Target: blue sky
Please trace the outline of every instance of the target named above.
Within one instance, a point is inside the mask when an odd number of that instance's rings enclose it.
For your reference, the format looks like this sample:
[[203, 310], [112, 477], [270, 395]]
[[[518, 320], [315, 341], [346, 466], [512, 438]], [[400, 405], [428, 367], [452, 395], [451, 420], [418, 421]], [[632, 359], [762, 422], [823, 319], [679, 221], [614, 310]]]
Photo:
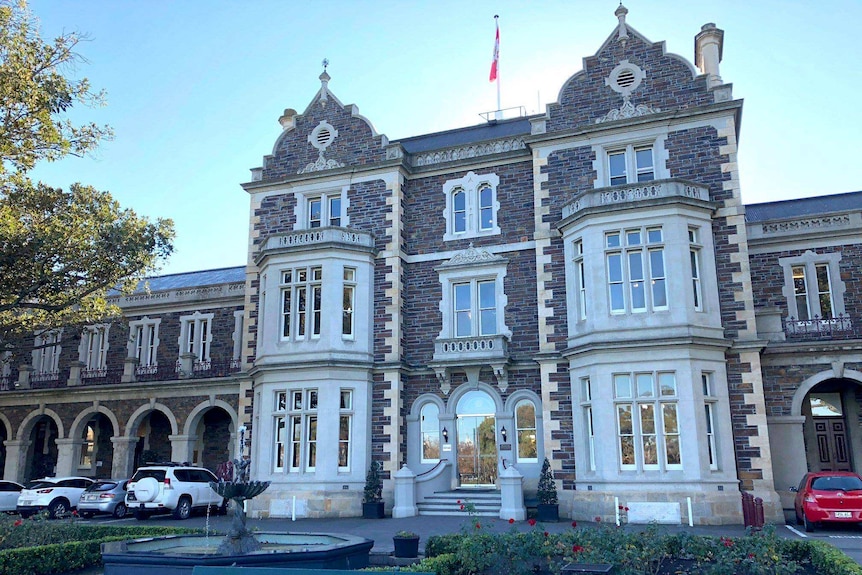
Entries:
[[[302, 112], [318, 89], [322, 58], [329, 58], [330, 89], [344, 104], [351, 104], [390, 140], [481, 123], [480, 113], [496, 109], [496, 88], [488, 79], [494, 36], [494, 14], [500, 14], [502, 107], [523, 106], [529, 114], [545, 110], [567, 78], [582, 68], [582, 58], [594, 54], [616, 25], [617, 0], [521, 1], [356, 1], [338, 0], [228, 1], [30, 0], [46, 38], [68, 30], [89, 35], [78, 51], [87, 61], [72, 72], [108, 92], [106, 108], [76, 110], [74, 118], [113, 126], [115, 137], [91, 157], [40, 165], [35, 176], [58, 188], [79, 181], [111, 192], [121, 204], [149, 217], [173, 217], [177, 228], [176, 252], [162, 269], [163, 274], [246, 264], [249, 198], [240, 186], [270, 151], [281, 129], [276, 121], [286, 107]], [[665, 41], [667, 50], [693, 61], [694, 37], [704, 23], [713, 22], [726, 33], [720, 74], [744, 103], [739, 159], [743, 200], [752, 203], [862, 190], [862, 162], [859, 157], [862, 116], [857, 101], [862, 90], [857, 27], [862, 18], [861, 0], [727, 0], [701, 3], [664, 0], [626, 0], [629, 24], [652, 41]]]

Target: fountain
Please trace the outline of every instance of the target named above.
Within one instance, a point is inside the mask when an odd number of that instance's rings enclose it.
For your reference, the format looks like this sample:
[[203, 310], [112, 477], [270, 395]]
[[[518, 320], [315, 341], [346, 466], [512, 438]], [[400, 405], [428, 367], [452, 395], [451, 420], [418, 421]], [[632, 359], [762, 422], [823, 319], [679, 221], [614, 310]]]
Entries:
[[209, 486], [226, 499], [231, 500], [234, 510], [230, 529], [225, 536], [195, 535], [179, 535], [106, 543], [101, 546], [105, 575], [150, 575], [156, 571], [161, 575], [191, 575], [195, 566], [283, 567], [325, 569], [357, 569], [369, 566], [369, 554], [374, 542], [368, 539], [343, 534], [251, 532], [246, 525], [245, 502], [265, 491], [271, 482], [249, 480], [250, 459], [244, 456], [246, 427], [242, 426], [238, 431], [237, 458], [219, 468], [219, 482], [211, 482]]

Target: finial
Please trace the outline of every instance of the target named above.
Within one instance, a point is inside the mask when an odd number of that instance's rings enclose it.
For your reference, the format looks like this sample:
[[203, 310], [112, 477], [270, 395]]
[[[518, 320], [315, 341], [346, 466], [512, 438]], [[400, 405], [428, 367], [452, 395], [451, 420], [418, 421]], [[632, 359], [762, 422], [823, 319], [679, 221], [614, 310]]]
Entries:
[[328, 82], [331, 78], [328, 74], [326, 70], [330, 61], [326, 58], [322, 59], [322, 63], [324, 70], [319, 77], [321, 84], [321, 96], [320, 98], [321, 106], [325, 108], [326, 103], [328, 99]]
[[618, 40], [622, 43], [624, 48], [628, 37], [627, 29], [626, 25], [625, 20], [628, 11], [623, 5], [621, 1], [617, 9], [616, 9], [614, 14], [617, 16], [619, 23]]
[[322, 61], [322, 65], [324, 68], [324, 73], [329, 63], [329, 62], [327, 58], [324, 58]]

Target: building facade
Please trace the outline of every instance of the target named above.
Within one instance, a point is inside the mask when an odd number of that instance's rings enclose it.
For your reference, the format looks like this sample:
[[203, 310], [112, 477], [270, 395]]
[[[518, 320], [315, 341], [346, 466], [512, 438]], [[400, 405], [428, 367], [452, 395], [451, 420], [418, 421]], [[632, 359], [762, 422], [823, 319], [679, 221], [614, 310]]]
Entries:
[[366, 474], [372, 459], [383, 463], [386, 506], [395, 504], [395, 476], [412, 478], [419, 506], [440, 491], [499, 492], [502, 477], [519, 476], [527, 506], [532, 502], [543, 460], [548, 457], [557, 480], [562, 514], [575, 519], [612, 518], [619, 500], [641, 519], [716, 523], [741, 521], [740, 489], [763, 497], [768, 519], [778, 520], [793, 501], [789, 490], [808, 469], [855, 469], [862, 460], [859, 269], [862, 193], [744, 206], [736, 154], [742, 105], [719, 74], [724, 32], [707, 23], [695, 37], [694, 65], [631, 28], [621, 5], [613, 31], [542, 113], [390, 142], [363, 116], [332, 93], [324, 70], [319, 91], [302, 113], [285, 109], [275, 147], [243, 187], [251, 201], [247, 266], [160, 277], [134, 295], [117, 297], [127, 322], [86, 330], [75, 348], [42, 340], [8, 359], [0, 399], [5, 478], [22, 480], [50, 473], [125, 476], [150, 456], [213, 466], [228, 458], [238, 426], [248, 426], [253, 477], [272, 484], [251, 506], [255, 516], [358, 516]]

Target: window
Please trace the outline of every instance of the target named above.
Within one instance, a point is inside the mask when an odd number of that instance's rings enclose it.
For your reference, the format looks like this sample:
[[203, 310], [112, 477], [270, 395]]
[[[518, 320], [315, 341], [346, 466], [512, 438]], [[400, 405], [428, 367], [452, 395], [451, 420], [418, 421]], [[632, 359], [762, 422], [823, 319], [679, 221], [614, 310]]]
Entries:
[[718, 464], [715, 429], [715, 413], [717, 400], [714, 391], [713, 373], [703, 372], [701, 376], [704, 399], [707, 450], [709, 469], [714, 470], [718, 470]]
[[84, 429], [83, 438], [83, 442], [81, 446], [81, 454], [79, 462], [79, 468], [91, 468], [92, 466], [95, 443], [95, 430], [92, 424], [88, 423]]
[[470, 172], [462, 178], [446, 181], [443, 186], [446, 202], [444, 217], [447, 223], [443, 241], [500, 234], [500, 229], [496, 218], [499, 208], [496, 194], [500, 178], [494, 174], [479, 175]]
[[353, 410], [352, 395], [352, 390], [340, 389], [339, 429], [338, 464], [338, 471], [350, 471], [350, 451], [352, 419]]
[[663, 310], [668, 308], [662, 227], [648, 227], [609, 232], [605, 234], [606, 250], [607, 272], [611, 313], [641, 313], [649, 310]]
[[694, 309], [701, 312], [703, 308], [701, 281], [701, 245], [699, 239], [699, 229], [695, 228], [689, 228], [688, 232], [690, 247], [690, 258], [692, 282], [692, 286]]
[[611, 186], [650, 181], [655, 179], [653, 152], [653, 147], [649, 145], [634, 146], [630, 144], [624, 148], [607, 151], [609, 182]]
[[342, 201], [341, 194], [321, 194], [323, 195], [309, 198], [307, 210], [308, 218], [307, 222], [309, 228], [318, 228], [322, 226], [341, 226], [342, 214]]
[[575, 286], [577, 318], [585, 321], [587, 312], [586, 303], [586, 288], [585, 284], [586, 278], [584, 259], [584, 252], [582, 240], [578, 239], [573, 242], [574, 254]]
[[85, 327], [82, 333], [79, 351], [79, 360], [86, 365], [82, 371], [82, 377], [91, 377], [104, 376], [106, 373], [106, 365], [108, 345], [108, 332], [111, 325], [102, 325]]
[[[282, 471], [286, 469], [291, 472], [314, 471], [316, 466], [317, 445], [317, 421], [318, 391], [314, 389], [281, 391], [275, 393], [274, 418], [274, 471]], [[349, 446], [349, 435], [347, 439]]]
[[420, 409], [420, 425], [422, 441], [421, 463], [436, 463], [440, 457], [440, 440], [439, 407], [435, 404], [431, 403], [427, 403]]
[[356, 285], [356, 269], [344, 267], [343, 276], [343, 299], [342, 322], [342, 336], [346, 339], [352, 339], [354, 335], [354, 312]]
[[194, 366], [195, 370], [202, 370], [209, 369], [210, 363], [210, 345], [212, 340], [211, 325], [214, 314], [202, 314], [196, 311], [194, 315], [181, 317], [180, 355], [191, 354], [195, 356]]
[[304, 267], [284, 271], [282, 275], [281, 302], [281, 336], [283, 340], [303, 340], [309, 337], [316, 338], [321, 335], [322, 271], [322, 267]]
[[617, 374], [613, 375], [620, 465], [622, 470], [661, 470], [682, 469], [681, 459], [676, 380], [675, 374], [668, 372]]
[[50, 375], [54, 375], [59, 376], [58, 365], [61, 349], [60, 345], [62, 333], [62, 330], [53, 330], [38, 335], [35, 340], [33, 354], [33, 366], [36, 374], [45, 376]]
[[845, 304], [844, 299], [845, 285], [840, 276], [840, 268], [841, 252], [818, 254], [807, 250], [803, 255], [795, 257], [779, 258], [779, 263], [784, 271], [785, 283], [783, 291], [788, 303], [788, 318], [795, 320], [789, 328], [800, 331], [806, 331], [813, 320], [825, 320], [832, 330], [840, 330], [851, 329], [849, 318], [845, 318]]
[[591, 382], [589, 377], [584, 377], [580, 379], [581, 387], [581, 402], [584, 412], [584, 420], [586, 428], [587, 449], [589, 460], [589, 469], [594, 472], [596, 468], [595, 447], [595, 442], [593, 416], [591, 401]]
[[517, 460], [523, 463], [538, 462], [537, 447], [536, 406], [530, 400], [520, 400], [515, 407], [515, 417], [517, 452]]
[[473, 280], [469, 282], [453, 284], [454, 313], [455, 321], [455, 337], [465, 337], [497, 334], [496, 286], [494, 280]]
[[131, 347], [132, 347], [130, 355], [138, 360], [137, 374], [155, 373], [157, 366], [157, 350], [159, 342], [159, 336], [158, 338], [160, 319], [152, 320], [145, 316], [141, 320], [130, 322]]

